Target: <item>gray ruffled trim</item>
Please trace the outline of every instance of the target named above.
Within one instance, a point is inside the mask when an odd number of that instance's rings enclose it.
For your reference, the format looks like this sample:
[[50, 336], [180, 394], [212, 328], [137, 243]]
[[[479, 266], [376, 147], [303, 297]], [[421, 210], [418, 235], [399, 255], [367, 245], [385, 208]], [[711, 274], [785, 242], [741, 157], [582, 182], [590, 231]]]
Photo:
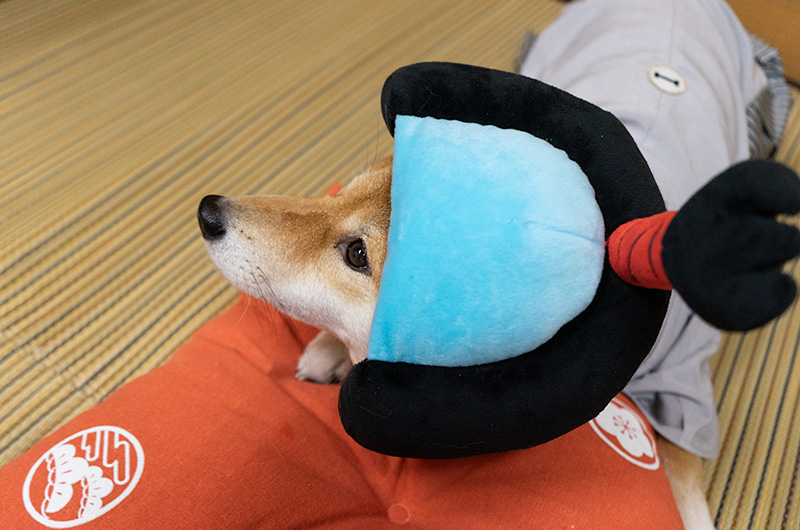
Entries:
[[792, 104], [792, 99], [789, 86], [784, 77], [783, 67], [778, 51], [753, 35], [750, 35], [755, 60], [765, 73], [767, 80], [767, 85], [747, 107], [748, 128], [750, 152], [752, 158], [768, 158], [773, 155], [781, 140]]

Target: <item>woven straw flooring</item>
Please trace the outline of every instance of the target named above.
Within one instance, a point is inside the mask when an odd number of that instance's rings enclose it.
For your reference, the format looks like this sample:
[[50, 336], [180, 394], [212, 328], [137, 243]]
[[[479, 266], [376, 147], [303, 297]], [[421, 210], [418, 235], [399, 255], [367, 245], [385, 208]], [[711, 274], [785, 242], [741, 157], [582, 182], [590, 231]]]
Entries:
[[[800, 412], [800, 363], [797, 358], [800, 353], [800, 303], [796, 302], [790, 310], [774, 322], [760, 329], [745, 333], [728, 334], [711, 365], [720, 420], [721, 443], [719, 460], [705, 462], [705, 481], [711, 508], [719, 528], [800, 528]], [[795, 101], [784, 138], [775, 158], [800, 172], [800, 91], [793, 90]], [[785, 268], [800, 282], [800, 266], [796, 259]]]
[[[195, 222], [196, 205], [205, 194], [281, 193], [319, 195], [334, 181], [345, 182], [365, 165], [390, 151], [391, 143], [380, 118], [378, 102], [381, 83], [396, 67], [420, 60], [452, 60], [510, 70], [525, 29], [540, 30], [556, 16], [561, 4], [553, 0], [511, 0], [501, 3], [468, 0], [405, 1], [327, 0], [300, 3], [287, 0], [85, 0], [78, 2], [7, 0], [0, 3], [0, 331], [0, 466], [73, 416], [106, 398], [114, 389], [165, 361], [201, 324], [230, 305], [237, 296], [207, 260]], [[794, 422], [800, 412], [800, 369], [794, 361], [799, 348], [800, 307], [774, 324], [747, 334], [729, 335], [713, 366], [723, 432], [722, 457], [705, 468], [709, 500], [720, 527], [795, 527], [800, 519], [800, 431]], [[778, 158], [800, 170], [800, 111], [797, 107]], [[797, 262], [790, 269], [800, 278]]]

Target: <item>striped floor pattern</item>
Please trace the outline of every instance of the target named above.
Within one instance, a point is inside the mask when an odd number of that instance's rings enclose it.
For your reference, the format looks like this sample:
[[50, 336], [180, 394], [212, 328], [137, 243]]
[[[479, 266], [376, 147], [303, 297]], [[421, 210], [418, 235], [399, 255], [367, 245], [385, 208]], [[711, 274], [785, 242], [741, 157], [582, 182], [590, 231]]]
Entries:
[[[720, 459], [706, 463], [706, 485], [710, 503], [718, 528], [800, 528], [800, 400], [800, 363], [797, 359], [800, 348], [800, 304], [796, 303], [791, 310], [773, 323], [752, 332], [726, 335], [719, 353], [711, 361], [720, 421], [721, 435]], [[800, 104], [794, 104], [783, 142], [776, 155], [777, 159], [800, 171]], [[786, 268], [800, 281], [800, 266], [796, 260]], [[794, 90], [795, 101], [800, 95], [800, 91]]]
[[[0, 466], [79, 412], [93, 406], [125, 382], [162, 363], [202, 323], [229, 306], [236, 297], [205, 256], [194, 218], [197, 203], [204, 194], [281, 193], [319, 195], [334, 181], [345, 181], [368, 163], [389, 152], [391, 144], [380, 117], [378, 101], [382, 81], [395, 68], [414, 61], [435, 59], [467, 62], [504, 69], [511, 69], [525, 29], [542, 30], [562, 6], [556, 0], [510, 0], [501, 4], [476, 0], [403, 1], [327, 0], [300, 3], [287, 0], [84, 0], [80, 2], [8, 0], [0, 2], [0, 329]], [[800, 405], [800, 370], [797, 366], [799, 308], [756, 333], [729, 335], [713, 366], [722, 423], [722, 457], [705, 468], [709, 498], [720, 527], [796, 527], [800, 512], [796, 486], [800, 472], [800, 431], [793, 423]], [[800, 169], [800, 113], [797, 108], [778, 158]]]
[[333, 181], [345, 181], [370, 162], [388, 153], [391, 145], [379, 112], [379, 91], [386, 76], [404, 63], [437, 58], [511, 69], [525, 28], [540, 29], [558, 13], [559, 2], [512, 2], [500, 9], [476, 0], [377, 2], [346, 0], [308, 2], [300, 9], [295, 1], [93, 0], [74, 2], [12, 0], [0, 3], [0, 224], [0, 464], [7, 461], [68, 418], [101, 400], [121, 384], [163, 362], [203, 322], [229, 305], [237, 295], [215, 271], [205, 254], [195, 220], [196, 205], [205, 194], [281, 193], [320, 195]]

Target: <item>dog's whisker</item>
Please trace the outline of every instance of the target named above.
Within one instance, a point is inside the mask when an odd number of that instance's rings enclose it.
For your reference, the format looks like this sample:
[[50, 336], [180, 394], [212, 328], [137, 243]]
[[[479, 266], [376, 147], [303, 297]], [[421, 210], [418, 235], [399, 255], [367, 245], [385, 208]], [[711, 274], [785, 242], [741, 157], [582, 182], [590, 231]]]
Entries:
[[237, 320], [235, 325], [238, 325], [242, 320], [247, 313], [248, 309], [250, 309], [252, 300], [252, 296], [248, 294], [246, 294], [247, 302], [247, 304], [242, 311], [242, 312]]
[[[381, 129], [380, 120], [376, 119], [375, 135], [373, 139], [369, 139], [366, 135], [363, 138], [365, 146], [365, 162], [361, 170], [362, 173], [367, 171], [377, 163], [380, 148], [379, 143]], [[374, 145], [374, 151], [373, 153], [372, 145]]]
[[367, 168], [371, 166], [369, 165], [370, 155], [370, 142], [367, 136], [363, 136], [362, 141], [363, 139], [365, 149], [364, 160], [362, 171], [366, 171]]
[[[256, 316], [261, 330], [262, 336], [266, 339], [268, 335], [264, 327], [263, 322], [261, 316], [256, 309]], [[255, 274], [251, 272], [255, 286], [258, 288], [262, 300], [267, 300], [261, 287], [258, 279]], [[275, 326], [273, 321], [273, 331], [275, 331]]]
[[[259, 267], [256, 269], [259, 276], [253, 275], [261, 295], [264, 300], [269, 300], [269, 303], [278, 310], [278, 313], [284, 320], [287, 309], [278, 297], [270, 281], [262, 269]], [[278, 326], [273, 312], [269, 312], [269, 319], [274, 333], [277, 330]], [[264, 291], [265, 287], [270, 296], [268, 298]]]
[[[293, 321], [287, 314], [288, 312], [280, 301], [266, 275], [262, 269], [258, 266], [257, 271], [261, 278], [261, 282], [253, 275], [260, 290], [262, 285], [266, 287], [270, 292], [271, 296], [270, 300], [272, 300], [280, 315], [295, 340], [300, 347], [304, 349], [305, 345], [300, 337], [299, 331]], [[273, 326], [275, 325], [273, 321]]]
[[[255, 272], [251, 273], [255, 282], [264, 300], [269, 300], [272, 305], [282, 313], [287, 313], [286, 308], [277, 295], [269, 280], [261, 267], [257, 267]], [[262, 288], [265, 287], [268, 291], [269, 297], [266, 296]], [[258, 275], [255, 275], [257, 271]]]
[[374, 142], [375, 148], [374, 154], [373, 158], [371, 162], [371, 166], [373, 166], [377, 163], [379, 156], [380, 134], [383, 129], [382, 124], [380, 119], [376, 117], [376, 122]]

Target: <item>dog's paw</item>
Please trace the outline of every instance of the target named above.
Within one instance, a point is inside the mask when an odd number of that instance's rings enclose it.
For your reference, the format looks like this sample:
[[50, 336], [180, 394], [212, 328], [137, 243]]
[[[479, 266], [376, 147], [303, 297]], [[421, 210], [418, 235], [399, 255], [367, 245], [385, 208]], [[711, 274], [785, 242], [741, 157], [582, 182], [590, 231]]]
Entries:
[[339, 339], [329, 333], [322, 331], [307, 346], [297, 365], [296, 379], [303, 381], [308, 381], [323, 384], [337, 383], [342, 381], [352, 366], [346, 347]]

